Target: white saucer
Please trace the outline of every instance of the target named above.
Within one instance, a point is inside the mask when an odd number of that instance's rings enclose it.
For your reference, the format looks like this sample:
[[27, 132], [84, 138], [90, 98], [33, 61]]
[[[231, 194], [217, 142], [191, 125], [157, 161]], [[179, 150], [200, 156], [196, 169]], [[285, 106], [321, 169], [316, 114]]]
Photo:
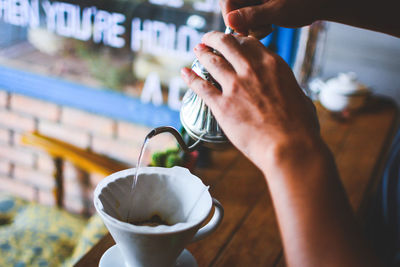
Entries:
[[[115, 246], [110, 247], [102, 256], [99, 263], [99, 267], [108, 267], [125, 266], [125, 264], [118, 248], [117, 245], [113, 245]], [[185, 248], [178, 258], [176, 262], [174, 267], [198, 267], [197, 263], [195, 259], [191, 253], [186, 249]]]

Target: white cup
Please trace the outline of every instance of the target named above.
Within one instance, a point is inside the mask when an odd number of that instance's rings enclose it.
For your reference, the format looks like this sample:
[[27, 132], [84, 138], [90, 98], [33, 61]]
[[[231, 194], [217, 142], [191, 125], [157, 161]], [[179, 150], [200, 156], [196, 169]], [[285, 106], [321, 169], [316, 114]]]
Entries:
[[[95, 207], [115, 241], [127, 267], [137, 267], [141, 266], [152, 267], [173, 266], [176, 260], [187, 244], [201, 239], [214, 232], [222, 220], [223, 216], [223, 208], [219, 202], [211, 197], [207, 188], [199, 178], [190, 173], [187, 169], [179, 167], [169, 168], [145, 167], [140, 169], [140, 175], [133, 193], [131, 187], [135, 169], [129, 169], [112, 174], [101, 181], [96, 188], [94, 194], [94, 203]], [[155, 213], [172, 225], [146, 226], [139, 226], [125, 222], [149, 220]], [[204, 226], [200, 228], [215, 205], [215, 211], [210, 221]]]

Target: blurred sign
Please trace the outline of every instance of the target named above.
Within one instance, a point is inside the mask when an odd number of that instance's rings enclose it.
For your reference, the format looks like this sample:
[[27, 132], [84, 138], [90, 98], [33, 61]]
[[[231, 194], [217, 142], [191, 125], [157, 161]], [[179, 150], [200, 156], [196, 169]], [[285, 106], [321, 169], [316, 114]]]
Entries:
[[[203, 33], [213, 30], [225, 30], [217, 0], [66, 0], [60, 1], [38, 0], [0, 0], [0, 64], [27, 72], [36, 73], [41, 80], [50, 77], [58, 77], [91, 88], [105, 88], [115, 90], [155, 106], [166, 104], [172, 110], [179, 110], [181, 98], [187, 87], [180, 78], [179, 70], [183, 67], [190, 66], [194, 58], [193, 49], [201, 40]], [[276, 52], [290, 63], [294, 56], [296, 39], [295, 31], [281, 28], [277, 28], [263, 43]], [[56, 80], [46, 79], [50, 83], [46, 87], [57, 88]], [[71, 101], [77, 101], [71, 94]], [[64, 85], [62, 90], [69, 90]], [[63, 99], [69, 95], [65, 92]], [[15, 85], [10, 81], [10, 87]], [[162, 116], [160, 113], [152, 116]]]
[[[180, 68], [190, 65], [194, 58], [192, 50], [201, 40], [202, 35], [207, 31], [223, 29], [223, 25], [217, 0], [202, 0], [198, 1], [184, 0], [102, 0], [92, 1], [88, 0], [72, 1], [24, 0], [0, 0], [0, 20], [5, 24], [26, 28], [25, 37], [9, 41], [7, 46], [0, 47], [0, 57], [3, 56], [5, 65], [18, 65], [19, 68], [36, 71], [45, 76], [54, 75], [84, 83], [94, 87], [105, 87], [116, 90], [121, 90], [126, 93], [140, 98], [145, 103], [149, 102], [158, 105], [167, 103], [171, 109], [179, 110], [181, 94], [186, 88], [179, 75]], [[36, 61], [33, 67], [29, 57], [34, 57]], [[0, 23], [0, 33], [7, 31]], [[23, 43], [28, 43], [34, 50], [30, 49]], [[5, 38], [14, 38], [10, 34]], [[80, 70], [75, 69], [78, 63]], [[44, 68], [36, 68], [42, 64]]]
[[[90, 40], [115, 48], [123, 48], [128, 42], [133, 52], [143, 50], [149, 53], [156, 54], [175, 51], [181, 53], [190, 53], [191, 49], [199, 42], [205, 30], [215, 29], [215, 24], [207, 27], [206, 19], [209, 21], [210, 14], [199, 14], [192, 16], [195, 12], [216, 14], [219, 10], [215, 0], [196, 1], [184, 9], [184, 0], [151, 0], [147, 3], [140, 1], [111, 1], [114, 5], [110, 6], [101, 1], [95, 1], [99, 5], [83, 6], [89, 1], [81, 1], [77, 4], [67, 2], [30, 0], [1, 0], [0, 5], [0, 17], [3, 21], [12, 25], [32, 28], [43, 27], [59, 36], [68, 37], [84, 41]], [[181, 9], [179, 12], [168, 10], [168, 16], [166, 16], [166, 7]], [[133, 11], [131, 5], [137, 5]], [[186, 24], [181, 21], [186, 18]], [[126, 36], [131, 37], [127, 40]], [[112, 11], [116, 10], [121, 12]]]

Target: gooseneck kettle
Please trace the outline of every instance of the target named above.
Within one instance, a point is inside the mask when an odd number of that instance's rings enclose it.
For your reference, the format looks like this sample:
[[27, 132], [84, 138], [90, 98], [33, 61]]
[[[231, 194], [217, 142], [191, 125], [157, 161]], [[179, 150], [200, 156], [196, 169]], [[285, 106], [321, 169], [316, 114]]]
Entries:
[[[192, 151], [199, 145], [202, 144], [208, 147], [215, 149], [227, 147], [230, 143], [209, 108], [201, 98], [189, 88], [183, 98], [180, 113], [180, 119], [183, 127], [187, 133], [195, 142], [190, 146], [187, 145], [180, 134], [175, 128], [167, 126], [155, 128], [149, 133], [148, 137], [150, 138], [162, 132], [170, 132], [177, 140], [182, 149], [187, 152]], [[210, 74], [196, 58], [192, 65], [192, 70], [200, 77], [210, 82], [216, 87], [221, 90], [220, 86], [213, 78]], [[234, 31], [228, 26], [224, 34], [232, 34]], [[214, 49], [214, 53], [219, 54], [219, 52]]]

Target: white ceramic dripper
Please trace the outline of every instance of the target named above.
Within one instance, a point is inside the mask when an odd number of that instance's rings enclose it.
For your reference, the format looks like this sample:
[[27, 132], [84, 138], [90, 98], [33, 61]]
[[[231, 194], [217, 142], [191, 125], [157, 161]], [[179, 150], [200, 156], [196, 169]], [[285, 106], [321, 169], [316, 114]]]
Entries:
[[[223, 209], [220, 203], [211, 197], [206, 187], [199, 178], [191, 174], [187, 169], [179, 167], [170, 168], [146, 167], [141, 169], [141, 175], [137, 182], [133, 199], [130, 195], [131, 191], [132, 178], [136, 169], [130, 169], [115, 173], [105, 178], [96, 188], [94, 195], [94, 205], [114, 239], [124, 259], [126, 266], [132, 267], [141, 266], [152, 267], [173, 266], [177, 258], [187, 244], [201, 239], [215, 231], [223, 217]], [[172, 226], [162, 225], [154, 227], [146, 226], [138, 226], [122, 221], [131, 208], [129, 221], [143, 221], [150, 218], [156, 214]], [[215, 211], [213, 216], [209, 222], [201, 228], [200, 227], [210, 213], [214, 204]]]

